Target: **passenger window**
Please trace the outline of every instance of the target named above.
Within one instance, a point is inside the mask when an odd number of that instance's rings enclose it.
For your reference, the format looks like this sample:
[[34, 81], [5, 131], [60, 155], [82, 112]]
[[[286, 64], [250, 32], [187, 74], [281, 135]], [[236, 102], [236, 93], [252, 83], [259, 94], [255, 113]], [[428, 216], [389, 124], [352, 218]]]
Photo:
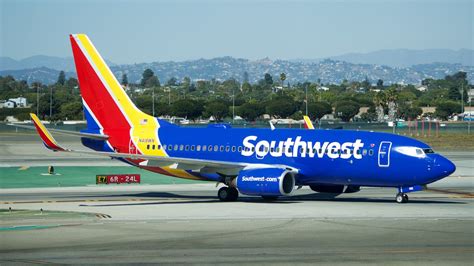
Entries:
[[180, 148], [180, 151], [183, 151], [184, 149], [184, 145], [181, 144], [179, 148]]
[[147, 145], [147, 149], [150, 149], [150, 145], [148, 143]]
[[174, 150], [177, 151], [178, 149], [178, 145], [176, 143], [174, 146]]
[[209, 145], [208, 147], [208, 151], [210, 151], [211, 153], [212, 149], [212, 145]]
[[166, 144], [164, 145], [163, 146], [163, 150], [166, 150], [167, 146]]
[[200, 151], [201, 149], [201, 145], [197, 145], [196, 147], [196, 151]]
[[195, 147], [193, 144], [191, 147], [191, 151], [194, 151]]
[[234, 146], [232, 146], [232, 152], [235, 152], [236, 151], [236, 147]]
[[202, 146], [202, 151], [207, 151], [207, 146], [205, 145]]
[[230, 150], [230, 146], [226, 146], [225, 150], [227, 151], [225, 152], [229, 152]]
[[240, 145], [238, 148], [238, 152], [241, 152], [242, 151], [242, 147]]
[[155, 145], [152, 145], [152, 149], [154, 150], [155, 149]]
[[366, 156], [367, 154], [367, 150], [365, 149], [363, 149], [363, 156]]
[[214, 151], [217, 152], [218, 150], [218, 145], [215, 145], [214, 147]]
[[161, 144], [157, 145], [157, 149], [160, 150], [161, 149], [161, 145], [159, 145]]
[[185, 148], [186, 151], [190, 150], [189, 149], [189, 145], [186, 145]]
[[223, 152], [224, 150], [224, 146], [221, 145], [220, 147], [220, 151]]
[[372, 149], [370, 150], [369, 151], [369, 156], [373, 156], [374, 152]]

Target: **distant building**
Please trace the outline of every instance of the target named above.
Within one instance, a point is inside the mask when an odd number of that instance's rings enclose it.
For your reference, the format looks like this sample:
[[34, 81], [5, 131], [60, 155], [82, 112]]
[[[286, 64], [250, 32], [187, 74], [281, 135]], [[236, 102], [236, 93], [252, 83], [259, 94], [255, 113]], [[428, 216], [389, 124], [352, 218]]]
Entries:
[[424, 92], [428, 89], [427, 86], [423, 85], [419, 86], [418, 86], [415, 88], [419, 91]]
[[469, 89], [468, 94], [468, 102], [471, 102], [471, 104], [473, 99], [474, 101], [474, 89]]
[[328, 91], [329, 89], [330, 88], [323, 86], [321, 86], [316, 89], [319, 91]]
[[19, 108], [26, 107], [27, 107], [27, 99], [23, 97], [18, 97], [16, 98], [12, 98], [8, 99], [7, 103], [8, 102], [13, 102], [15, 103], [15, 107]]

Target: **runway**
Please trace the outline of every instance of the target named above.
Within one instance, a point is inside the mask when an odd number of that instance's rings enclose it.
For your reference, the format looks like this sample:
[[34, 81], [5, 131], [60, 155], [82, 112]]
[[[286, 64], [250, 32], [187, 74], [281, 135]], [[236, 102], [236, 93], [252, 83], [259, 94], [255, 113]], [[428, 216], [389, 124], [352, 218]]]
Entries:
[[[294, 197], [285, 197], [273, 202], [264, 201], [258, 197], [241, 196], [237, 202], [221, 202], [216, 199], [217, 188], [214, 183], [170, 185], [122, 185], [43, 188], [0, 189], [0, 264], [94, 264], [118, 262], [128, 264], [142, 263], [179, 264], [295, 264], [350, 265], [385, 264], [473, 265], [474, 261], [474, 184], [473, 169], [474, 153], [467, 151], [453, 151], [444, 153], [457, 164], [457, 171], [451, 176], [429, 186], [430, 190], [410, 194], [409, 204], [397, 204], [394, 200], [396, 190], [387, 188], [364, 188], [358, 193], [341, 195], [336, 197], [314, 193], [306, 188], [296, 191]], [[32, 135], [4, 137], [0, 140], [0, 166], [14, 167], [39, 165], [83, 166], [124, 165], [117, 161], [90, 156], [60, 155], [46, 151]], [[69, 148], [79, 144], [63, 139]]]
[[[436, 187], [437, 191], [426, 191], [412, 194], [409, 204], [398, 204], [394, 202], [395, 189], [365, 188], [359, 193], [342, 195], [335, 197], [314, 193], [306, 189], [299, 190], [294, 197], [287, 197], [274, 202], [266, 202], [257, 197], [241, 197], [238, 202], [224, 203], [216, 200], [214, 184], [171, 185], [116, 187], [93, 187], [41, 189], [14, 189], [4, 190], [0, 197], [2, 209], [24, 209], [35, 210], [29, 217], [2, 219], [1, 228], [21, 228], [26, 225], [50, 226], [42, 229], [30, 230], [0, 230], [2, 242], [0, 253], [1, 263], [44, 263], [51, 264], [74, 263], [96, 264], [119, 260], [123, 263], [186, 263], [279, 264], [310, 263], [331, 264], [413, 264], [418, 263], [444, 265], [448, 264], [469, 265], [474, 261], [474, 208], [472, 187], [466, 190], [465, 182], [472, 183], [472, 178], [447, 180], [443, 187]], [[63, 214], [48, 217], [47, 212], [58, 212]], [[457, 189], [462, 184], [463, 191]]]

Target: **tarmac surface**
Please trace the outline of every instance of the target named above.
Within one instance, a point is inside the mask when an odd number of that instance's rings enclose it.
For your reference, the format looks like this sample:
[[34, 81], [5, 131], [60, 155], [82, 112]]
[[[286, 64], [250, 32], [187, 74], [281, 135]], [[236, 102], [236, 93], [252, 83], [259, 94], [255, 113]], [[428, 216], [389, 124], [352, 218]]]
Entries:
[[[294, 197], [286, 197], [274, 202], [267, 202], [257, 197], [241, 197], [238, 202], [223, 203], [216, 199], [216, 189], [213, 184], [165, 185], [150, 186], [14, 189], [3, 189], [0, 198], [0, 208], [5, 210], [11, 207], [13, 212], [2, 213], [0, 259], [0, 264], [70, 264], [126, 263], [279, 264], [309, 263], [330, 264], [400, 264], [471, 265], [474, 261], [474, 195], [472, 188], [456, 190], [457, 184], [472, 183], [472, 178], [449, 180], [450, 188], [437, 187], [432, 190], [411, 194], [409, 204], [398, 204], [394, 202], [395, 189], [365, 188], [359, 193], [341, 195], [337, 197], [314, 193], [306, 189], [299, 190]], [[33, 214], [15, 219], [15, 211], [21, 209], [33, 210]], [[61, 216], [47, 217], [49, 212], [66, 212]]]
[[[409, 194], [410, 202], [406, 204], [395, 204], [396, 189], [364, 188], [358, 193], [335, 196], [315, 193], [306, 188], [296, 191], [294, 197], [285, 197], [273, 202], [265, 201], [258, 197], [241, 196], [237, 202], [219, 202], [216, 197], [217, 189], [213, 183], [170, 185], [124, 185], [48, 188], [0, 189], [0, 246], [0, 264], [124, 264], [147, 263], [212, 264], [349, 264], [353, 265], [384, 264], [474, 265], [474, 156], [472, 152], [459, 151], [445, 154], [459, 167], [453, 175], [429, 186], [430, 190]], [[14, 145], [7, 139], [0, 139], [0, 166], [48, 165], [52, 162], [64, 165], [109, 165], [118, 162], [92, 157], [64, 157], [46, 150], [28, 137]]]

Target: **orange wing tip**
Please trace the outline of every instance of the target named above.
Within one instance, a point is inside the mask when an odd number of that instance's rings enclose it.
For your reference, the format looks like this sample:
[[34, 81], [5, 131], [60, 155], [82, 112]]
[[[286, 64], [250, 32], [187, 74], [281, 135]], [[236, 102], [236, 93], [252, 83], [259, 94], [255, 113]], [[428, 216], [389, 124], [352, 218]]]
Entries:
[[304, 125], [306, 129], [314, 129], [314, 127], [309, 117], [308, 116], [304, 116]]
[[62, 148], [55, 140], [40, 120], [35, 114], [31, 113], [30, 112], [30, 117], [31, 117], [36, 129], [44, 144], [47, 148], [52, 150], [55, 151], [62, 151], [66, 150]]

